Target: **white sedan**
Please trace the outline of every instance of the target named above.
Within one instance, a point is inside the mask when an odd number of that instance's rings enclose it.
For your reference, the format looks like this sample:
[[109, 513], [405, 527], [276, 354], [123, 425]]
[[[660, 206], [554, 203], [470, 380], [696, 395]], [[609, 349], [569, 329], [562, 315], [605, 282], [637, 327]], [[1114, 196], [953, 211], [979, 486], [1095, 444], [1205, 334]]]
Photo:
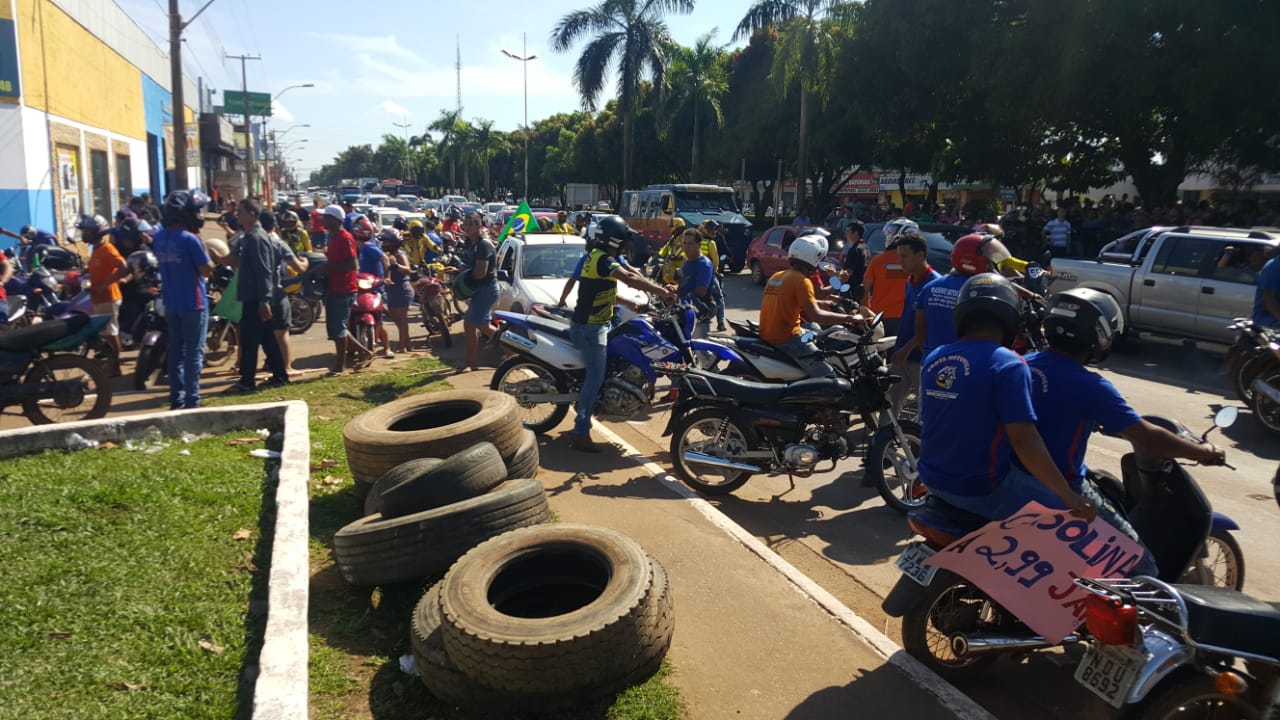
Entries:
[[[497, 255], [500, 295], [494, 309], [527, 314], [535, 304], [553, 306], [558, 302], [566, 281], [570, 278], [586, 250], [585, 240], [579, 236], [566, 234], [532, 234], [521, 237], [508, 237], [499, 248]], [[638, 305], [644, 304], [647, 300], [643, 292], [619, 283], [618, 292], [620, 297]], [[567, 298], [567, 306], [572, 308], [576, 302], [577, 286]]]

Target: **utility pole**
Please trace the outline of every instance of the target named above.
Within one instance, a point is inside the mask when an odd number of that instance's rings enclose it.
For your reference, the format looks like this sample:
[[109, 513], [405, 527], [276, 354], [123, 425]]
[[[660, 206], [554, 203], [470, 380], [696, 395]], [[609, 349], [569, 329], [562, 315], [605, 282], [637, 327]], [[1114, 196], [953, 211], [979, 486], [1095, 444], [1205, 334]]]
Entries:
[[[247, 184], [245, 197], [251, 197], [254, 191], [255, 159], [255, 154], [248, 100], [246, 61], [252, 60], [261, 60], [261, 55], [229, 55], [224, 52], [224, 59], [239, 60], [242, 67], [242, 107], [245, 125], [246, 145], [246, 176]], [[170, 0], [176, 3], [177, 0]]]
[[172, 123], [174, 138], [174, 189], [188, 189], [188, 166], [186, 152], [186, 128], [184, 90], [181, 55], [182, 32], [211, 5], [214, 0], [209, 0], [190, 18], [184, 23], [180, 15], [179, 0], [169, 0], [171, 95]]
[[409, 165], [410, 163], [408, 141], [408, 130], [412, 125], [408, 120], [408, 114], [404, 113], [405, 123], [391, 123], [397, 127], [402, 128], [405, 142], [405, 153], [402, 157], [402, 173], [407, 176], [409, 173]]
[[536, 59], [537, 55], [527, 55], [527, 39], [526, 34], [522, 32], [522, 54], [518, 56], [505, 50], [500, 51], [509, 58], [519, 61], [522, 65], [524, 86], [524, 197], [527, 202], [529, 195], [528, 187], [529, 181], [529, 131], [527, 111], [527, 72], [528, 62]]

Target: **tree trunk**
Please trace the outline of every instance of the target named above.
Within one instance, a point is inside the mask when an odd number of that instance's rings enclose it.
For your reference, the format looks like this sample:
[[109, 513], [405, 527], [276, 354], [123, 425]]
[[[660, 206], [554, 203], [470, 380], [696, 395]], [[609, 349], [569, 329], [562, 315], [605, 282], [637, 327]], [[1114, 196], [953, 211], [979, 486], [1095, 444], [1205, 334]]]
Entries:
[[693, 110], [693, 123], [691, 161], [691, 170], [690, 181], [695, 182], [699, 181], [698, 169], [699, 157], [699, 109], [698, 104], [695, 99]]
[[623, 147], [622, 170], [622, 186], [626, 188], [630, 187], [632, 164], [633, 117], [631, 108], [624, 110], [623, 119]]
[[799, 149], [797, 175], [797, 192], [796, 211], [801, 212], [805, 206], [806, 194], [808, 155], [807, 151], [808, 133], [808, 94], [801, 83], [800, 94], [800, 124], [798, 141]]
[[898, 184], [900, 192], [900, 197], [901, 207], [905, 212], [905, 206], [907, 202], [907, 198], [905, 185], [906, 169], [902, 168], [899, 175]]
[[456, 184], [456, 169], [455, 160], [452, 156], [450, 159], [450, 186], [451, 192], [456, 192], [457, 185]]

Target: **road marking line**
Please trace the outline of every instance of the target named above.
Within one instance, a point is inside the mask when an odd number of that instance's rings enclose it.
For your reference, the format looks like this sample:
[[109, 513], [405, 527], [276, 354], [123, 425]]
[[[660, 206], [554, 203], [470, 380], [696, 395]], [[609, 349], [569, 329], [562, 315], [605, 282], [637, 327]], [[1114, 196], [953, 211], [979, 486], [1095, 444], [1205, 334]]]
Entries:
[[665, 488], [680, 496], [715, 525], [739, 542], [782, 575], [800, 592], [815, 602], [889, 663], [895, 666], [936, 698], [960, 720], [996, 720], [995, 716], [920, 662], [906, 653], [899, 645], [845, 605], [841, 601], [719, 510], [684, 485], [663, 468], [602, 423], [593, 419], [593, 426], [611, 443], [620, 446], [626, 455], [660, 481]]

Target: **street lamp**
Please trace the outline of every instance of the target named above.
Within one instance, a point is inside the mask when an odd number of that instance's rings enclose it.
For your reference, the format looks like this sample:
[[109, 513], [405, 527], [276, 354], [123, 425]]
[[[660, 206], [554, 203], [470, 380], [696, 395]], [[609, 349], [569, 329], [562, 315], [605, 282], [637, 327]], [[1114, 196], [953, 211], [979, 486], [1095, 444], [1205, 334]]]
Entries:
[[289, 90], [297, 88], [311, 88], [315, 87], [314, 83], [306, 83], [302, 84], [287, 86], [273, 96], [272, 101], [278, 99]]
[[524, 94], [524, 198], [527, 203], [529, 194], [528, 188], [529, 178], [529, 134], [527, 110], [527, 63], [537, 57], [536, 55], [524, 55], [527, 51], [527, 43], [526, 34], [522, 32], [522, 55], [516, 55], [504, 49], [501, 50], [502, 54], [521, 63], [523, 72]]

